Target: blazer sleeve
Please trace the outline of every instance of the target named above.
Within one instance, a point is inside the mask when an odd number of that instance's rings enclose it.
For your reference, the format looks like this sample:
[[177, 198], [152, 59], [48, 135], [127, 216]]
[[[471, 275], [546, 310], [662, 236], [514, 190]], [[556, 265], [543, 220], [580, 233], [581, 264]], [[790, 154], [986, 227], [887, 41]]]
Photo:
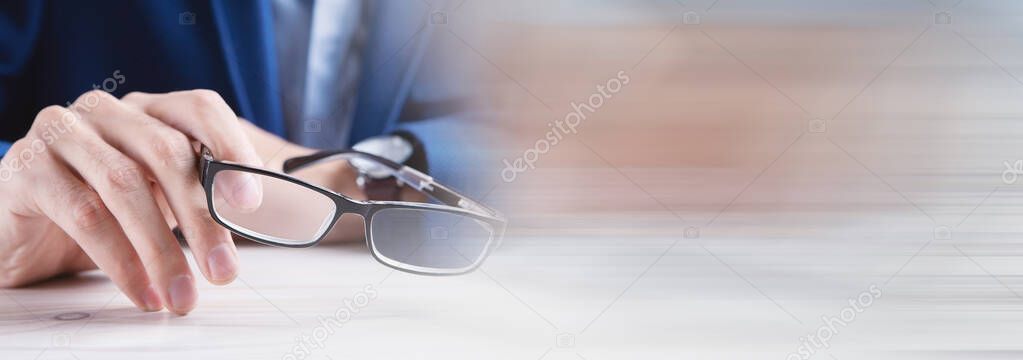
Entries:
[[495, 152], [495, 134], [486, 126], [474, 121], [476, 115], [458, 114], [402, 124], [399, 129], [413, 133], [424, 145], [431, 176], [467, 195], [485, 202], [481, 197], [485, 197], [496, 183], [496, 174], [500, 174], [500, 168], [495, 166], [501, 163]]
[[486, 90], [474, 74], [482, 73], [474, 67], [483, 66], [473, 52], [466, 51], [464, 44], [436, 30], [429, 38], [422, 60], [418, 65], [402, 110], [394, 128], [410, 132], [418, 138], [424, 147], [431, 176], [467, 195], [490, 205], [497, 206], [486, 198], [500, 181], [501, 165], [502, 134], [493, 121], [495, 117], [486, 100]]
[[24, 135], [15, 133], [14, 119], [21, 119], [31, 116], [31, 93], [29, 84], [25, 82], [27, 69], [34, 51], [43, 15], [43, 1], [2, 1], [0, 5], [0, 120], [0, 156], [4, 155], [10, 147], [10, 142]]

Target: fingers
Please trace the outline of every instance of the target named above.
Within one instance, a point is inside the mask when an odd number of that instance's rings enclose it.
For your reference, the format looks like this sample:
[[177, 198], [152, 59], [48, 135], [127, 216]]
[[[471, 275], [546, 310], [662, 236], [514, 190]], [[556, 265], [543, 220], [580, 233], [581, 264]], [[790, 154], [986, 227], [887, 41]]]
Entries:
[[[35, 173], [42, 175], [32, 200], [42, 212], [76, 241], [95, 264], [109, 274], [115, 283], [141, 308], [154, 311], [164, 307], [182, 315], [194, 308], [197, 296], [194, 280], [185, 257], [169, 228], [166, 207], [173, 213], [173, 221], [181, 226], [203, 274], [214, 284], [228, 283], [237, 276], [237, 254], [229, 232], [211, 220], [196, 168], [197, 161], [189, 137], [202, 141], [221, 159], [261, 167], [261, 161], [243, 130], [241, 122], [217, 94], [210, 91], [189, 91], [162, 95], [132, 94], [121, 101], [100, 90], [84, 94], [71, 108], [77, 112], [54, 106], [41, 112], [34, 125], [35, 136], [44, 140], [48, 147], [46, 169]], [[258, 208], [262, 200], [262, 190], [258, 181], [248, 174], [217, 180], [217, 190], [233, 207], [244, 210]], [[70, 124], [74, 125], [73, 131], [60, 131], [62, 136], [46, 138], [46, 132], [35, 128], [39, 124]]]
[[[261, 168], [262, 162], [245, 133], [241, 123], [232, 110], [216, 92], [205, 90], [192, 90], [162, 94], [131, 93], [125, 96], [122, 100], [175, 129], [207, 145], [218, 159], [236, 162]], [[249, 174], [230, 173], [219, 178], [215, 185], [217, 191], [232, 207], [245, 211], [253, 211], [259, 208], [262, 198], [261, 183]]]
[[49, 162], [40, 165], [48, 176], [37, 179], [39, 186], [35, 186], [34, 195], [36, 206], [75, 241], [97, 266], [106, 273], [124, 294], [141, 309], [148, 311], [157, 311], [163, 308], [163, 301], [147, 275], [138, 255], [117, 222], [108, 210], [97, 193], [91, 189], [60, 164]]
[[[97, 122], [94, 118], [117, 122], [118, 101], [104, 92], [86, 95], [98, 97], [100, 102], [87, 116], [84, 126], [79, 126], [62, 141], [53, 142], [53, 154], [72, 169], [94, 189], [119, 225], [142, 261], [150, 279], [161, 293], [165, 304], [172, 311], [183, 315], [195, 307], [197, 296], [194, 281], [185, 258], [176, 240], [165, 222], [150, 190], [145, 171], [137, 162], [104, 141], [92, 126]], [[61, 116], [69, 110], [57, 108], [49, 112], [59, 112]]]
[[213, 150], [215, 155], [219, 158], [259, 167], [262, 163], [250, 141], [243, 133], [240, 121], [218, 93], [208, 90], [191, 90], [161, 94], [151, 94], [134, 92], [127, 95], [121, 100], [130, 105], [135, 106], [147, 114], [188, 135], [202, 142]]
[[111, 127], [100, 124], [96, 127], [99, 134], [112, 145], [140, 163], [148, 173], [154, 176], [158, 185], [158, 190], [162, 192], [189, 245], [204, 276], [213, 284], [227, 284], [235, 279], [238, 269], [237, 251], [228, 231], [213, 221], [207, 208], [205, 194], [197, 174], [197, 159], [189, 139], [182, 133], [144, 114], [139, 114], [131, 110], [126, 113], [116, 114], [111, 111], [110, 118], [119, 118], [116, 123], [110, 121]]

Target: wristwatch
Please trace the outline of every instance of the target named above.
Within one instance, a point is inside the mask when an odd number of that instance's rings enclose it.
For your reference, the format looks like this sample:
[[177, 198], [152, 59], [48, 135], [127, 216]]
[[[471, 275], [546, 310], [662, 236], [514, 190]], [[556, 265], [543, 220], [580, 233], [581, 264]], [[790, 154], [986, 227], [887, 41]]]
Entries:
[[[354, 145], [352, 149], [382, 157], [397, 163], [411, 167], [427, 175], [429, 170], [424, 147], [415, 135], [406, 131], [397, 131], [390, 134], [372, 137], [361, 141]], [[365, 161], [352, 160], [351, 165], [359, 172], [355, 182], [370, 200], [399, 200], [401, 187], [405, 186], [395, 178], [391, 169]]]

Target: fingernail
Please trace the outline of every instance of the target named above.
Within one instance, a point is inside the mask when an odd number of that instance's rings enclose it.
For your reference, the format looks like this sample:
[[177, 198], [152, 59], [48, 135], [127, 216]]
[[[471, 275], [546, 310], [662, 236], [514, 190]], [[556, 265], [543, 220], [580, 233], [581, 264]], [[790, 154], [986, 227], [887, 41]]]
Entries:
[[158, 311], [163, 308], [162, 301], [159, 294], [153, 285], [150, 285], [145, 291], [142, 296], [143, 305], [145, 306], [145, 311]]
[[197, 294], [191, 275], [179, 275], [171, 280], [168, 291], [169, 295], [169, 309], [179, 314], [184, 314], [191, 310], [194, 306], [197, 298]]
[[256, 177], [250, 174], [244, 174], [238, 178], [236, 183], [233, 188], [232, 195], [235, 203], [234, 206], [241, 210], [252, 211], [258, 209], [262, 201], [262, 197], [261, 189], [258, 183]]
[[222, 244], [213, 248], [208, 254], [208, 267], [212, 281], [218, 283], [225, 283], [234, 279], [236, 275], [238, 267], [238, 263], [237, 256], [232, 249], [230, 244]]

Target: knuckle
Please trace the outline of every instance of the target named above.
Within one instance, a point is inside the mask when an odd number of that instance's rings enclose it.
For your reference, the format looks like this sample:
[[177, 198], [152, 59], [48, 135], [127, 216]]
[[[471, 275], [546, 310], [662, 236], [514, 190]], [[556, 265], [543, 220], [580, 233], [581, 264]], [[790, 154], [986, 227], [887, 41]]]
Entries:
[[13, 161], [17, 156], [16, 154], [24, 149], [30, 148], [31, 139], [25, 137], [19, 139], [15, 141], [11, 144], [9, 149], [0, 162], [0, 166], [7, 166], [12, 165], [9, 163]]
[[63, 107], [55, 105], [51, 105], [44, 108], [38, 112], [31, 128], [32, 132], [37, 134], [46, 130], [51, 129], [60, 124], [69, 125], [78, 118], [76, 114]]
[[215, 91], [206, 89], [198, 89], [189, 91], [189, 95], [196, 106], [200, 108], [214, 108], [226, 105], [226, 103], [219, 93]]
[[117, 99], [105, 91], [97, 89], [93, 89], [82, 94], [75, 100], [74, 105], [78, 106], [95, 107], [105, 107], [117, 103]]
[[23, 138], [14, 142], [4, 156], [0, 160], [0, 183], [9, 182], [16, 185], [10, 189], [17, 189], [24, 183], [20, 180], [25, 177], [17, 175], [26, 169], [25, 165], [20, 158], [20, 154], [24, 153], [29, 147], [29, 140]]
[[53, 119], [59, 119], [68, 110], [61, 106], [55, 105], [51, 105], [46, 107], [39, 111], [36, 117], [37, 124], [41, 120], [46, 121], [50, 121]]
[[9, 149], [4, 158], [6, 160], [13, 160], [18, 157], [19, 152], [27, 151], [31, 149], [31, 146], [35, 139], [31, 137], [24, 137], [17, 140], [11, 144]]
[[91, 231], [98, 228], [112, 217], [112, 216], [98, 196], [91, 191], [80, 192], [77, 200], [70, 206], [73, 222], [77, 229], [84, 231]]
[[217, 122], [221, 122], [227, 118], [234, 118], [233, 112], [222, 97], [216, 91], [200, 89], [198, 90], [192, 90], [188, 92], [192, 108], [194, 118], [204, 121]]
[[215, 222], [208, 207], [204, 196], [196, 196], [188, 199], [182, 209], [180, 209], [180, 213], [176, 213], [181, 234], [187, 242], [191, 244], [202, 243], [219, 243], [222, 238], [225, 242], [230, 239], [228, 230]]
[[187, 239], [200, 238], [204, 238], [212, 234], [216, 234], [217, 230], [224, 229], [213, 222], [209, 211], [204, 202], [190, 206], [187, 211], [188, 215], [191, 219], [187, 225], [192, 226], [182, 226], [183, 235]]
[[143, 183], [141, 179], [141, 171], [137, 166], [131, 165], [113, 169], [108, 173], [107, 180], [112, 189], [120, 193], [129, 193], [137, 191], [143, 187]]
[[34, 183], [39, 180], [44, 180], [54, 163], [52, 156], [48, 150], [49, 142], [42, 139], [49, 139], [49, 137], [43, 137], [32, 135], [19, 139], [13, 143], [8, 151], [0, 161], [0, 182], [12, 182], [15, 189], [24, 186], [34, 187]]
[[195, 159], [190, 142], [186, 136], [178, 132], [170, 131], [153, 139], [150, 141], [152, 148], [152, 154], [157, 157], [160, 165], [168, 167], [175, 170], [189, 169], [194, 165]]
[[181, 229], [185, 240], [191, 247], [196, 248], [211, 249], [220, 244], [231, 240], [226, 229], [211, 226], [203, 224], [196, 228], [183, 226]]
[[145, 187], [142, 177], [142, 170], [136, 163], [125, 157], [118, 154], [119, 155], [107, 155], [102, 162], [102, 170], [105, 174], [106, 185], [112, 190], [119, 193], [129, 193], [137, 191]]
[[136, 91], [132, 91], [123, 96], [121, 100], [131, 102], [137, 100], [138, 100], [145, 96], [147, 94], [140, 92]]
[[155, 244], [155, 250], [152, 254], [152, 258], [144, 262], [144, 264], [154, 263], [152, 262], [162, 263], [166, 266], [173, 267], [179, 257], [183, 257], [182, 248], [175, 243], [158, 242], [160, 243]]
[[55, 182], [54, 190], [58, 200], [58, 204], [69, 211], [73, 226], [78, 230], [86, 231], [90, 231], [95, 229], [109, 219], [109, 213], [99, 196], [92, 190], [77, 182], [70, 179], [62, 179]]

